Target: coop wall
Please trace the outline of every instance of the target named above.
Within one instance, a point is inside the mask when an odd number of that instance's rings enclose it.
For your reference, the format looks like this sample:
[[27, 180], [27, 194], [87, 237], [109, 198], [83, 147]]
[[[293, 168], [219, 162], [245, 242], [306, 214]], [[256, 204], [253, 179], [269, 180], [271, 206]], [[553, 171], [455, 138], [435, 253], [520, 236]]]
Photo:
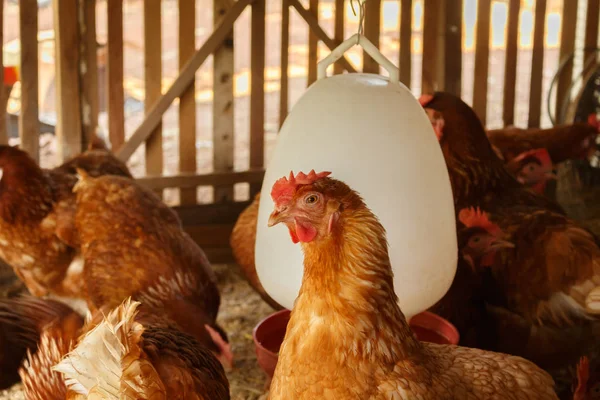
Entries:
[[[23, 0], [0, 3], [4, 50], [4, 65], [20, 64], [21, 81], [3, 101], [9, 112], [0, 111], [0, 142], [7, 143], [11, 132], [18, 132], [18, 138], [11, 138], [45, 166], [55, 164], [82, 151], [95, 133], [101, 134], [120, 158], [127, 161], [140, 183], [154, 190], [179, 211], [187, 230], [217, 263], [231, 259], [228, 238], [238, 214], [260, 189], [265, 164], [276, 140], [277, 130], [304, 89], [316, 80], [316, 63], [340, 42], [358, 30], [358, 8], [348, 0], [98, 0], [66, 0], [42, 2]], [[595, 64], [600, 0], [368, 0], [365, 4], [364, 34], [400, 69], [400, 80], [417, 95], [439, 89], [461, 95], [490, 129], [513, 124], [534, 127], [567, 120], [570, 95]], [[329, 73], [364, 72], [383, 73], [383, 69], [356, 47], [329, 69]], [[40, 132], [54, 132], [55, 152], [51, 152], [52, 161], [45, 160], [47, 151], [40, 151]], [[554, 95], [547, 101], [552, 76], [560, 62], [574, 54], [555, 83]], [[41, 120], [42, 114], [54, 116], [57, 123]]]

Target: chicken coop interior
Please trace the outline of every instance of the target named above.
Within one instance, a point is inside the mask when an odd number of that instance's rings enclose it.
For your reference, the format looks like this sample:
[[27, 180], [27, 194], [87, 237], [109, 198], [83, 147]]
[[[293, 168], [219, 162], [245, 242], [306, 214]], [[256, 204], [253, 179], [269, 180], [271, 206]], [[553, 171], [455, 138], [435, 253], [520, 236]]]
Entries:
[[[67, 0], [0, 0], [0, 72], [5, 88], [0, 94], [0, 216], [0, 243], [16, 243], [35, 229], [16, 227], [20, 220], [5, 203], [9, 197], [31, 205], [33, 175], [24, 174], [15, 182], [3, 157], [5, 145], [15, 146], [51, 176], [80, 154], [97, 149], [100, 139], [118, 167], [139, 188], [156, 194], [156, 202], [139, 203], [153, 215], [124, 202], [131, 218], [116, 222], [107, 210], [103, 221], [120, 225], [125, 233], [134, 222], [173, 210], [192, 243], [179, 244], [174, 257], [187, 257], [189, 246], [202, 249], [215, 273], [221, 302], [216, 323], [225, 333], [236, 364], [225, 370], [231, 399], [267, 399], [272, 374], [256, 342], [257, 324], [284, 308], [262, 288], [254, 259], [258, 197], [284, 121], [318, 78], [320, 62], [355, 32], [365, 36], [399, 71], [399, 80], [416, 99], [441, 91], [460, 98], [475, 112], [498, 156], [521, 184], [562, 208], [569, 220], [595, 235], [600, 235], [600, 128], [600, 64], [598, 56], [600, 0]], [[29, 292], [42, 299], [54, 291], [36, 293], [29, 284], [31, 272], [20, 272], [15, 265], [29, 257], [22, 248], [4, 257], [0, 274], [0, 308], [0, 399], [65, 399], [33, 392], [32, 382], [15, 373], [26, 350], [10, 366], [2, 352], [11, 335], [22, 334], [4, 326], [10, 302]], [[388, 71], [360, 46], [352, 47], [326, 69], [328, 76], [364, 73], [388, 76]], [[531, 162], [502, 147], [509, 134], [527, 150], [546, 147], [551, 166], [540, 175], [528, 175], [522, 163], [513, 170], [512, 159]], [[80, 208], [101, 215], [111, 196], [83, 205], [83, 193], [101, 179], [81, 165], [70, 175], [81, 180], [71, 184]], [[88, 251], [98, 245], [83, 242], [95, 232], [111, 237], [96, 221], [81, 228], [78, 208], [72, 221], [79, 231], [74, 247]], [[600, 283], [600, 242], [596, 239], [596, 248], [584, 254], [597, 254], [585, 278]], [[581, 278], [577, 272], [560, 270], [566, 275], [551, 277], [554, 291]], [[226, 399], [218, 394], [172, 394], [155, 398]], [[583, 399], [567, 377], [568, 394], [559, 394], [559, 399]], [[595, 127], [584, 138], [568, 129], [583, 125]], [[124, 234], [113, 234], [112, 249], [130, 239]], [[537, 278], [530, 288], [541, 297], [543, 282]], [[123, 279], [136, 283], [139, 275], [124, 273]], [[564, 375], [550, 372], [558, 387]], [[467, 333], [452, 320], [462, 341]], [[451, 129], [454, 120], [445, 116], [444, 129]], [[568, 262], [587, 262], [571, 254]], [[533, 164], [544, 167], [544, 158], [536, 158]], [[140, 263], [158, 256], [154, 254], [139, 258]], [[94, 398], [118, 399], [107, 394]], [[460, 203], [455, 192], [456, 214]], [[117, 264], [106, 271], [119, 271]], [[542, 183], [532, 179], [544, 175]]]

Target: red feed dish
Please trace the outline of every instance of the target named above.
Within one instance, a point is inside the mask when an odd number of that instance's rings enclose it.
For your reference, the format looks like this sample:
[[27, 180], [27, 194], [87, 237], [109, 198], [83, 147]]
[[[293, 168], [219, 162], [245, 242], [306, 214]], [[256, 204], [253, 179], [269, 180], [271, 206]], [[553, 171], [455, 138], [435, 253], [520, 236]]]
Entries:
[[[278, 355], [279, 350], [285, 335], [287, 324], [289, 320], [290, 314], [289, 310], [284, 309], [268, 316], [257, 324], [253, 332], [253, 336], [259, 366], [266, 372], [269, 377], [272, 377], [277, 363]], [[416, 335], [418, 340], [438, 344], [458, 344], [459, 338], [459, 332], [450, 322], [435, 314], [426, 311], [415, 316], [410, 320], [409, 325]]]

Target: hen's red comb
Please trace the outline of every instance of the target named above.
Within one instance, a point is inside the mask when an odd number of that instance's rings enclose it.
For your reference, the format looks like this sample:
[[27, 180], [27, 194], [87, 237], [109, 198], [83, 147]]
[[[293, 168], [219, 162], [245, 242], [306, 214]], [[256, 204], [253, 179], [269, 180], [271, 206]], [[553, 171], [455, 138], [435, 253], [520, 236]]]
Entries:
[[468, 207], [470, 208], [465, 208], [460, 211], [458, 217], [460, 222], [464, 224], [468, 228], [477, 227], [482, 228], [492, 234], [497, 234], [500, 232], [500, 228], [495, 224], [490, 221], [488, 214], [482, 211], [478, 208]]
[[538, 159], [543, 167], [548, 168], [552, 168], [552, 161], [548, 151], [546, 148], [539, 148], [530, 150], [524, 152], [515, 157], [514, 162], [520, 162], [528, 157], [534, 157]]
[[434, 96], [430, 94], [424, 94], [420, 96], [418, 100], [421, 106], [424, 107], [430, 102], [433, 100]]
[[331, 172], [324, 171], [326, 172], [315, 173], [314, 169], [307, 174], [299, 172], [295, 177], [293, 171], [291, 171], [289, 177], [283, 177], [277, 180], [274, 184], [271, 191], [271, 196], [276, 205], [290, 200], [293, 196], [298, 186], [305, 185], [313, 183], [319, 179], [329, 176]]

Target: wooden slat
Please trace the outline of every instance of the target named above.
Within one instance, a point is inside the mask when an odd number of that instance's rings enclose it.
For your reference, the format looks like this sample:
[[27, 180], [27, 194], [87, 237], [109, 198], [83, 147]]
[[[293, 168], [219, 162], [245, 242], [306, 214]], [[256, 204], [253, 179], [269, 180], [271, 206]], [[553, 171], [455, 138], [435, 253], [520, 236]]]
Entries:
[[487, 113], [488, 71], [489, 73], [489, 56], [491, 0], [479, 0], [478, 4], [476, 30], [476, 39], [475, 60], [474, 73], [473, 96], [473, 108], [479, 118], [484, 126], [486, 125]]
[[216, 224], [233, 224], [237, 221], [239, 214], [249, 206], [252, 201], [244, 201], [242, 202], [236, 202], [216, 204], [208, 204], [188, 206], [176, 206], [172, 209], [176, 211], [182, 221], [183, 227], [192, 226]]
[[505, 126], [514, 125], [514, 113], [516, 94], [517, 64], [518, 43], [520, 4], [522, 0], [510, 0], [509, 5], [508, 14], [506, 44], [505, 72], [504, 77], [503, 112], [503, 121]]
[[401, 4], [400, 39], [399, 59], [400, 77], [401, 82], [409, 88], [411, 87], [412, 55], [411, 47], [412, 37], [413, 4], [412, 0], [401, 0]]
[[119, 148], [116, 154], [120, 160], [127, 161], [136, 149], [145, 141], [160, 122], [164, 113], [169, 107], [175, 98], [179, 97], [194, 79], [196, 71], [216, 48], [220, 45], [231, 29], [235, 21], [244, 10], [254, 0], [238, 0], [224, 18], [222, 23], [213, 32], [206, 41], [183, 68], [178, 76], [163, 96], [152, 106], [152, 110], [148, 112], [146, 117], [130, 138], [128, 142]]
[[[590, 56], [594, 56], [597, 58], [598, 53], [594, 50], [598, 45], [599, 15], [600, 17], [600, 0], [587, 0], [586, 26], [585, 30], [584, 47], [585, 48], [584, 55], [584, 66], [586, 61]], [[583, 75], [586, 75], [591, 69], [596, 67], [591, 65], [587, 68], [584, 67]]]
[[261, 183], [264, 175], [264, 170], [251, 170], [239, 172], [223, 172], [199, 175], [191, 173], [172, 176], [150, 176], [136, 179], [139, 183], [151, 189], [178, 188], [190, 188], [199, 186], [226, 185], [231, 185], [242, 182], [257, 183]]
[[530, 86], [529, 117], [527, 126], [531, 128], [540, 126], [541, 114], [542, 90], [543, 74], [541, 73], [544, 57], [544, 42], [545, 26], [546, 4], [546, 0], [536, 0], [534, 22], [533, 44], [531, 77]]
[[[334, 40], [336, 44], [341, 43], [344, 39], [345, 6], [345, 0], [335, 0], [335, 5], [334, 28]], [[334, 74], [339, 74], [343, 73], [344, 69], [342, 64], [338, 61], [339, 62], [334, 63]]]
[[[311, 29], [315, 32], [318, 38], [331, 50], [335, 49], [337, 46], [336, 42], [328, 36], [318, 23], [318, 22], [310, 12], [305, 8], [302, 5], [298, 0], [288, 0], [291, 5], [297, 10], [301, 17], [305, 20], [309, 27]], [[356, 72], [356, 70], [344, 55], [339, 61], [348, 72]]]
[[124, 106], [124, 88], [123, 84], [124, 72], [123, 43], [123, 0], [107, 0], [107, 54], [107, 95], [108, 125], [110, 141], [113, 148], [118, 148], [123, 145], [125, 139], [124, 132], [125, 127]]
[[[151, 111], [152, 107], [161, 96], [162, 92], [162, 33], [161, 0], [144, 0], [144, 46], [145, 68], [145, 98], [144, 103], [146, 115]], [[163, 172], [163, 149], [162, 126], [162, 117], [157, 126], [150, 135], [145, 143], [146, 159], [146, 163], [145, 167], [147, 175], [161, 175]], [[162, 189], [157, 189], [156, 193], [161, 197], [163, 193]]]
[[[250, 109], [250, 168], [262, 168], [264, 164], [264, 122], [265, 102], [264, 95], [265, 45], [265, 0], [257, 0], [252, 4], [251, 23], [251, 86]], [[259, 192], [261, 188], [261, 184], [250, 184], [250, 198], [253, 198], [255, 194]]]
[[445, 18], [443, 26], [444, 32], [444, 65], [444, 90], [455, 95], [460, 97], [462, 86], [462, 20], [463, 0], [446, 0], [445, 13], [442, 14], [442, 18]]
[[[4, 144], [8, 144], [7, 119], [7, 105], [9, 98], [10, 94], [10, 90], [5, 87], [4, 90], [0, 91], [0, 145]], [[0, 1], [0, 44], [4, 42], [3, 28], [4, 26], [3, 22], [4, 12], [4, 1]], [[4, 82], [4, 72], [3, 51], [0, 51], [0, 82]]]
[[39, 111], [38, 88], [38, 41], [37, 37], [38, 29], [38, 17], [37, 0], [20, 0], [19, 15], [20, 37], [21, 37], [20, 60], [21, 100], [21, 108], [19, 116], [19, 128], [21, 139], [21, 148], [27, 152], [36, 160], [39, 160]]
[[81, 147], [86, 149], [90, 141], [96, 134], [98, 123], [99, 104], [97, 62], [96, 13], [96, 1], [90, 0], [78, 1], [80, 9], [79, 16], [79, 31], [81, 55], [80, 62], [81, 66], [80, 70], [81, 78], [81, 100], [80, 100], [82, 127], [83, 131]]
[[[562, 21], [560, 51], [559, 59], [563, 60], [567, 57], [571, 56], [575, 49], [575, 43], [577, 12], [578, 0], [568, 0], [563, 3]], [[561, 108], [564, 103], [570, 97], [569, 88], [572, 81], [573, 66], [573, 62], [569, 62], [565, 67], [558, 78], [556, 95], [555, 118], [557, 123], [564, 123], [564, 115], [561, 115]]]
[[[179, 172], [196, 173], [196, 113], [195, 90], [195, 80], [192, 80], [189, 85], [180, 97], [179, 110]], [[179, 8], [179, 59], [180, 73], [185, 65], [193, 55], [195, 51], [195, 27], [196, 23], [195, 12], [195, 0], [178, 0]], [[197, 192], [196, 188], [180, 189], [180, 204], [196, 204], [197, 200]]]
[[439, 0], [424, 0], [423, 7], [424, 12], [423, 17], [423, 37], [422, 42], [423, 46], [422, 59], [422, 80], [421, 93], [433, 93], [436, 89], [436, 75], [438, 64], [437, 58], [438, 56], [438, 22]]
[[56, 71], [56, 95], [57, 117], [57, 147], [60, 161], [64, 161], [80, 153], [82, 149], [82, 133], [80, 99], [79, 76], [80, 67], [79, 60], [79, 32], [77, 10], [77, 0], [64, 0], [57, 3], [54, 8], [55, 38], [55, 47], [57, 54], [55, 65]]
[[[365, 4], [365, 10], [364, 33], [365, 37], [371, 41], [376, 47], [379, 47], [380, 35], [381, 5], [381, 0], [368, 0]], [[363, 72], [379, 74], [380, 69], [380, 65], [365, 52], [363, 50]]]
[[[215, 172], [232, 172], [234, 168], [234, 100], [233, 87], [234, 65], [234, 33], [232, 29], [220, 47], [215, 51], [213, 60], [213, 164]], [[234, 192], [233, 185], [214, 186], [214, 203], [234, 200]], [[214, 0], [214, 25], [218, 26], [226, 12], [230, 10], [233, 2], [232, 0]]]
[[[310, 86], [316, 80], [317, 76], [318, 48], [318, 39], [316, 35], [313, 30], [309, 29], [308, 32], [308, 65], [307, 82], [307, 86]], [[309, 0], [309, 11], [318, 23], [319, 10], [319, 0]]]
[[289, 104], [289, 50], [290, 22], [289, 15], [290, 11], [289, 8], [290, 6], [287, 0], [282, 0], [282, 13], [281, 46], [281, 51], [280, 66], [281, 70], [280, 83], [279, 123], [279, 127], [282, 126], [288, 113]]

